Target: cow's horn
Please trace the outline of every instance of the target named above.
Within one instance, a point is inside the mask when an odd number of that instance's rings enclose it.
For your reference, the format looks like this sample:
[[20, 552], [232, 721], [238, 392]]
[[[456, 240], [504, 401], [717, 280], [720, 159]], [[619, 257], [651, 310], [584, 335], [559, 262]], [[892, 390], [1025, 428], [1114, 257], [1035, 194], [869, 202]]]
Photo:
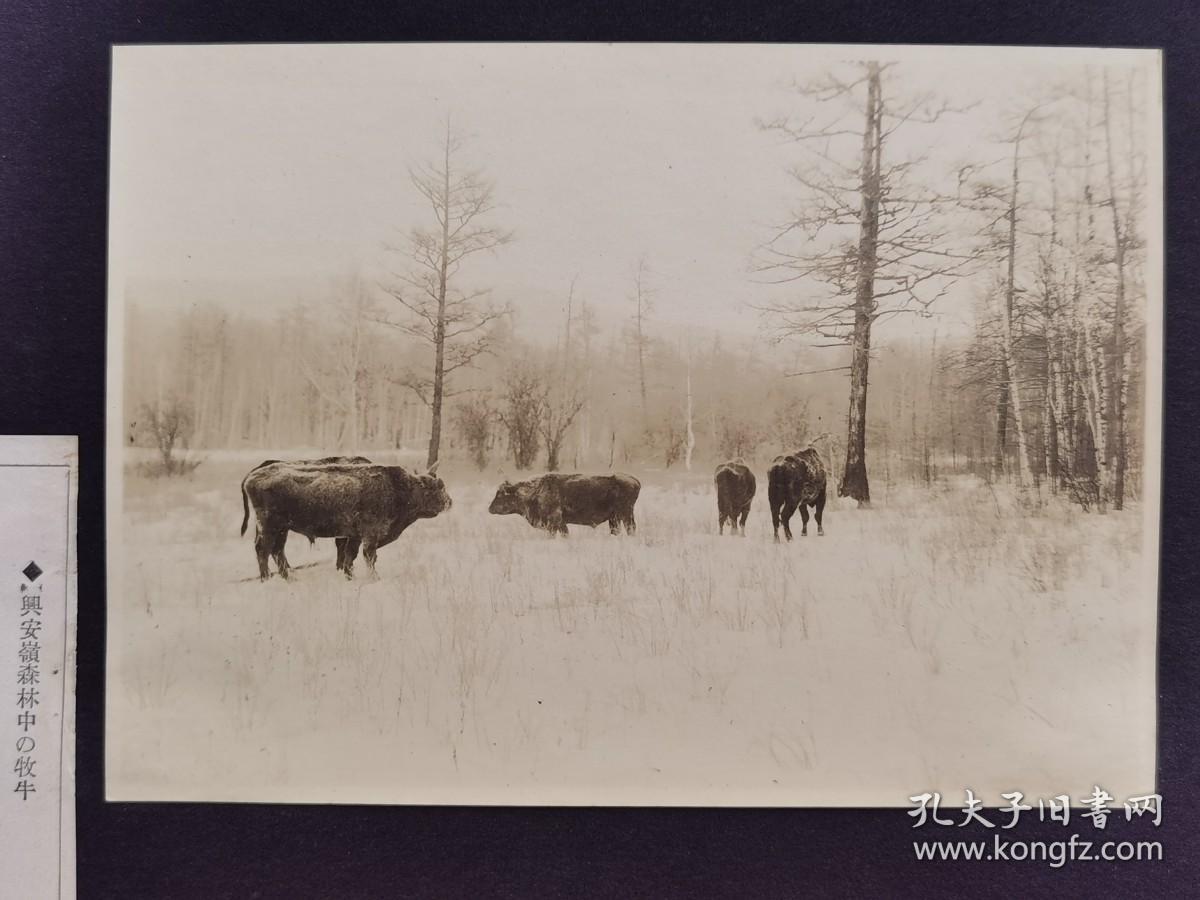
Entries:
[[435, 460], [433, 464], [427, 468], [427, 474], [432, 476], [436, 474], [436, 471], [440, 463], [440, 460]]

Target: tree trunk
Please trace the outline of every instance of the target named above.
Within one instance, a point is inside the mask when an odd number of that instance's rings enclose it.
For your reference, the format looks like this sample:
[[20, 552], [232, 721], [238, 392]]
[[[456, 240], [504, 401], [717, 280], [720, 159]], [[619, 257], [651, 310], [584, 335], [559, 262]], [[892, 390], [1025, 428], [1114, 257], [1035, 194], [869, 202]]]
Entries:
[[1027, 484], [1030, 480], [1029, 453], [1022, 412], [1022, 401], [1016, 363], [1014, 343], [1015, 269], [1017, 242], [1017, 207], [1020, 183], [1019, 172], [1019, 156], [1023, 128], [1032, 111], [1023, 120], [1014, 141], [1012, 183], [1008, 214], [1007, 267], [1003, 324], [1003, 373], [1012, 408], [1015, 435], [1017, 443], [1018, 463], [1017, 469], [1018, 483]]
[[1007, 426], [1009, 414], [1009, 380], [1005, 366], [1002, 363], [1000, 391], [997, 403], [996, 438], [994, 457], [994, 472], [997, 477], [1002, 477], [1004, 473], [1007, 449]]
[[686, 382], [686, 438], [684, 448], [685, 469], [691, 472], [693, 452], [695, 445], [695, 436], [693, 426], [693, 400], [690, 364], [690, 353], [689, 355]]
[[647, 404], [647, 394], [644, 355], [644, 341], [641, 288], [639, 283], [638, 293], [637, 338], [637, 345], [640, 393], [643, 427], [647, 424], [648, 411]]
[[439, 273], [437, 317], [434, 334], [435, 352], [435, 363], [433, 389], [431, 404], [431, 422], [430, 439], [426, 467], [432, 467], [439, 459], [442, 418], [445, 366], [446, 307], [450, 243], [449, 222], [451, 201], [450, 192], [450, 149], [451, 145], [449, 123], [447, 121], [447, 134], [445, 147], [443, 195], [440, 199], [441, 208], [442, 236], [440, 251], [440, 269]]
[[861, 507], [869, 505], [870, 497], [865, 454], [865, 441], [870, 335], [874, 312], [874, 279], [876, 266], [879, 218], [881, 164], [881, 95], [880, 72], [878, 63], [870, 62], [868, 66], [868, 91], [862, 153], [861, 213], [851, 366], [851, 380], [845, 469], [838, 490], [839, 496], [853, 497]]
[[1110, 93], [1107, 68], [1104, 74], [1106, 160], [1114, 243], [1114, 260], [1117, 272], [1115, 292], [1113, 331], [1112, 402], [1114, 417], [1115, 468], [1112, 491], [1113, 508], [1120, 511], [1123, 507], [1127, 461], [1125, 359], [1126, 349], [1125, 322], [1125, 265], [1126, 235], [1122, 233], [1116, 190], [1113, 156], [1112, 125], [1110, 111]]
[[1105, 411], [1107, 399], [1105, 393], [1105, 377], [1102, 353], [1093, 350], [1091, 329], [1085, 322], [1080, 339], [1080, 348], [1082, 360], [1082, 371], [1086, 373], [1086, 389], [1087, 417], [1091, 432], [1094, 467], [1098, 481], [1096, 501], [1101, 512], [1105, 511], [1110, 490], [1107, 462], [1104, 449], [1108, 444]]

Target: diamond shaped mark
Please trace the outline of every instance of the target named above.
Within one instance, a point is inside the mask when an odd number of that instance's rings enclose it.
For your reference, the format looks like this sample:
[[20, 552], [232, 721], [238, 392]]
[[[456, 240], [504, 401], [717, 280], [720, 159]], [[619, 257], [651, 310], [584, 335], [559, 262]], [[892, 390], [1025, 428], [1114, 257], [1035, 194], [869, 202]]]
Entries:
[[26, 578], [28, 578], [31, 582], [36, 581], [43, 571], [34, 561], [31, 561], [22, 571]]

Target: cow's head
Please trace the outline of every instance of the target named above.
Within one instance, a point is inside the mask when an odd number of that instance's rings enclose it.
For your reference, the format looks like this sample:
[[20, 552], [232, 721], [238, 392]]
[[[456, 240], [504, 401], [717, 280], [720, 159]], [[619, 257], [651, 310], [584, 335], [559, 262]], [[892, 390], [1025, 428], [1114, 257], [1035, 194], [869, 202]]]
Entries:
[[494, 498], [489, 507], [489, 513], [499, 515], [519, 513], [523, 512], [524, 506], [518, 484], [513, 484], [506, 480], [500, 485]]
[[435, 474], [439, 463], [435, 462], [426, 472], [414, 476], [418, 484], [416, 513], [423, 518], [430, 518], [450, 509], [452, 505], [452, 501], [446, 490], [443, 481]]

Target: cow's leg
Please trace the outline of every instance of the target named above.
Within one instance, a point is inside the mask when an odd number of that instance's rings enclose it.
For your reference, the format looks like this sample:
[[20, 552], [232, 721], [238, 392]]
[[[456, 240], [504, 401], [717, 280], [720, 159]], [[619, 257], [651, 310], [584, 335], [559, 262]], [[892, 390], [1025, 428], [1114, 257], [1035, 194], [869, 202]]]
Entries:
[[740, 519], [740, 532], [741, 536], [745, 537], [745, 526], [750, 510], [750, 504], [748, 503], [742, 508]]
[[619, 535], [621, 524], [621, 518], [615, 514], [609, 518], [608, 523], [611, 535]]
[[339, 539], [342, 543], [342, 561], [341, 570], [349, 581], [353, 577], [353, 570], [354, 562], [358, 554], [361, 542], [359, 538], [352, 537]]
[[809, 519], [808, 506], [805, 502], [801, 501], [798, 506], [802, 521], [802, 527], [801, 536], [807, 536], [807, 527]]
[[725, 519], [726, 518], [724, 510], [719, 508], [718, 515], [718, 523], [719, 535], [723, 535], [723, 531]]
[[822, 517], [826, 501], [826, 493], [823, 488], [817, 499], [815, 506], [815, 519], [817, 526], [817, 532], [819, 536], [823, 536]]
[[775, 543], [779, 543], [780, 511], [780, 504], [777, 503], [776, 498], [772, 497], [769, 501]]
[[345, 554], [347, 539], [343, 537], [335, 538], [336, 556], [336, 569], [343, 572], [345, 564]]
[[268, 560], [270, 555], [267, 537], [259, 524], [256, 528], [255, 541], [254, 545], [260, 572], [260, 580], [265, 581], [269, 579], [270, 575]]
[[633, 509], [630, 507], [624, 518], [624, 525], [627, 535], [636, 535], [636, 523]]
[[285, 528], [281, 528], [272, 534], [270, 540], [270, 551], [275, 561], [279, 575], [286, 581], [289, 577], [289, 565], [285, 555], [285, 546], [289, 531]]
[[793, 538], [790, 528], [790, 520], [795, 511], [797, 503], [789, 498], [784, 504], [782, 509], [779, 514], [779, 518], [785, 533], [786, 540], [790, 542]]
[[553, 536], [561, 535], [566, 536], [569, 534], [567, 527], [563, 520], [563, 512], [561, 508], [556, 506], [543, 511], [541, 520], [545, 529]]
[[367, 565], [369, 576], [373, 579], [379, 578], [376, 571], [377, 543], [372, 539], [365, 539], [362, 544], [363, 556]]

